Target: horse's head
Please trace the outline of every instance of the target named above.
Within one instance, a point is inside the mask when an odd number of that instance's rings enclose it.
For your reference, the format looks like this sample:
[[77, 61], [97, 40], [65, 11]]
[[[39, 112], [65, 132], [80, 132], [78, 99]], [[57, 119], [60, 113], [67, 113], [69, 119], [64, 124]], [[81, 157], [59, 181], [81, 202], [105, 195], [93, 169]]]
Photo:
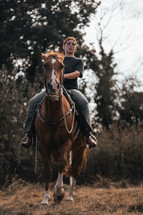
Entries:
[[64, 55], [61, 54], [57, 52], [51, 52], [47, 54], [42, 54], [42, 57], [44, 61], [44, 79], [46, 90], [46, 92], [49, 97], [50, 98], [54, 98], [55, 100], [59, 100], [61, 92], [61, 90], [63, 82], [63, 71], [64, 65], [63, 63]]

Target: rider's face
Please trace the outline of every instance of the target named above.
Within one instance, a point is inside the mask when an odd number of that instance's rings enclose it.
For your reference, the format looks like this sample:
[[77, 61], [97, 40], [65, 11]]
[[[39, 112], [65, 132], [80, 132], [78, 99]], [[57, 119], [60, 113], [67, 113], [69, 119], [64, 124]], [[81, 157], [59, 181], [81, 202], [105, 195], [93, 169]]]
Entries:
[[74, 40], [70, 40], [66, 41], [66, 43], [64, 44], [64, 48], [65, 52], [70, 53], [71, 53], [71, 54], [75, 52], [76, 48], [76, 42], [75, 44]]

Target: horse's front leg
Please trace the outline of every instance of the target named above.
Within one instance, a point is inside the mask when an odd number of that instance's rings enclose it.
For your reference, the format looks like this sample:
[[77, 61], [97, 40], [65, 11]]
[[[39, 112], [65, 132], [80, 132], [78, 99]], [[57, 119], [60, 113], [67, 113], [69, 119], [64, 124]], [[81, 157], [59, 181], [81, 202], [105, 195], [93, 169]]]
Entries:
[[48, 203], [50, 199], [50, 186], [49, 188], [51, 176], [51, 171], [48, 163], [46, 166], [46, 163], [44, 167], [44, 171], [45, 185], [45, 191], [42, 202], [40, 203], [43, 204], [48, 204]]
[[43, 204], [47, 204], [48, 205], [50, 198], [50, 189], [49, 189], [45, 190], [45, 191], [42, 202], [40, 203]]
[[43, 199], [41, 203], [42, 204], [48, 204], [48, 203], [50, 199], [50, 186], [49, 188], [51, 177], [51, 171], [50, 166], [51, 156], [48, 152], [47, 154], [47, 150], [43, 149], [44, 150], [40, 150], [42, 158], [43, 158], [44, 164], [44, 175], [45, 187], [45, 191]]

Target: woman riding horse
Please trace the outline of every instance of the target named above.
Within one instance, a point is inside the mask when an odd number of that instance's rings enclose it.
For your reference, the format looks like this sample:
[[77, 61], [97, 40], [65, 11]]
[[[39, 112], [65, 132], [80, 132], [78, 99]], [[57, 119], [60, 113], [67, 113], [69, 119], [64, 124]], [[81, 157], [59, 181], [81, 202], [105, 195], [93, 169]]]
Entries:
[[[86, 140], [86, 144], [91, 148], [96, 146], [97, 144], [95, 138], [92, 138], [91, 133], [92, 129], [90, 126], [90, 120], [89, 113], [88, 102], [84, 95], [78, 90], [77, 82], [77, 78], [79, 77], [81, 78], [83, 74], [83, 63], [82, 59], [75, 57], [74, 54], [76, 50], [77, 46], [77, 42], [75, 38], [73, 37], [69, 37], [64, 40], [63, 44], [63, 48], [65, 52], [64, 65], [64, 80], [63, 82], [64, 86], [69, 92], [71, 96], [75, 102], [78, 110], [80, 114], [80, 117], [82, 126], [82, 133], [84, 136]], [[25, 125], [25, 129], [24, 130], [27, 135], [27, 139], [21, 143], [22, 147], [29, 148], [32, 146], [32, 139], [35, 134], [34, 129], [34, 124], [36, 113], [37, 106], [42, 100], [45, 96], [45, 91], [42, 91], [31, 99], [29, 102], [29, 109], [28, 114]]]

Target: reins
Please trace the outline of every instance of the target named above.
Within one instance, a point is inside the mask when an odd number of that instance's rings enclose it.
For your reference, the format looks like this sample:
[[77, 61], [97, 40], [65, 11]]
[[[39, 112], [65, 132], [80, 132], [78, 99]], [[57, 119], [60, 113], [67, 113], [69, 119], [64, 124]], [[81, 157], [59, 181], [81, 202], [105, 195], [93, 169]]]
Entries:
[[[62, 100], [62, 113], [63, 113], [63, 117], [64, 117], [64, 124], [65, 124], [65, 127], [68, 133], [72, 133], [74, 127], [74, 123], [75, 123], [75, 104], [74, 103], [72, 104], [73, 106], [72, 106], [72, 110], [73, 110], [73, 118], [72, 118], [72, 124], [70, 129], [68, 128], [67, 121], [64, 112], [63, 96], [62, 97], [61, 100]], [[63, 90], [63, 87], [62, 90]], [[62, 95], [63, 95], [63, 94]]]

